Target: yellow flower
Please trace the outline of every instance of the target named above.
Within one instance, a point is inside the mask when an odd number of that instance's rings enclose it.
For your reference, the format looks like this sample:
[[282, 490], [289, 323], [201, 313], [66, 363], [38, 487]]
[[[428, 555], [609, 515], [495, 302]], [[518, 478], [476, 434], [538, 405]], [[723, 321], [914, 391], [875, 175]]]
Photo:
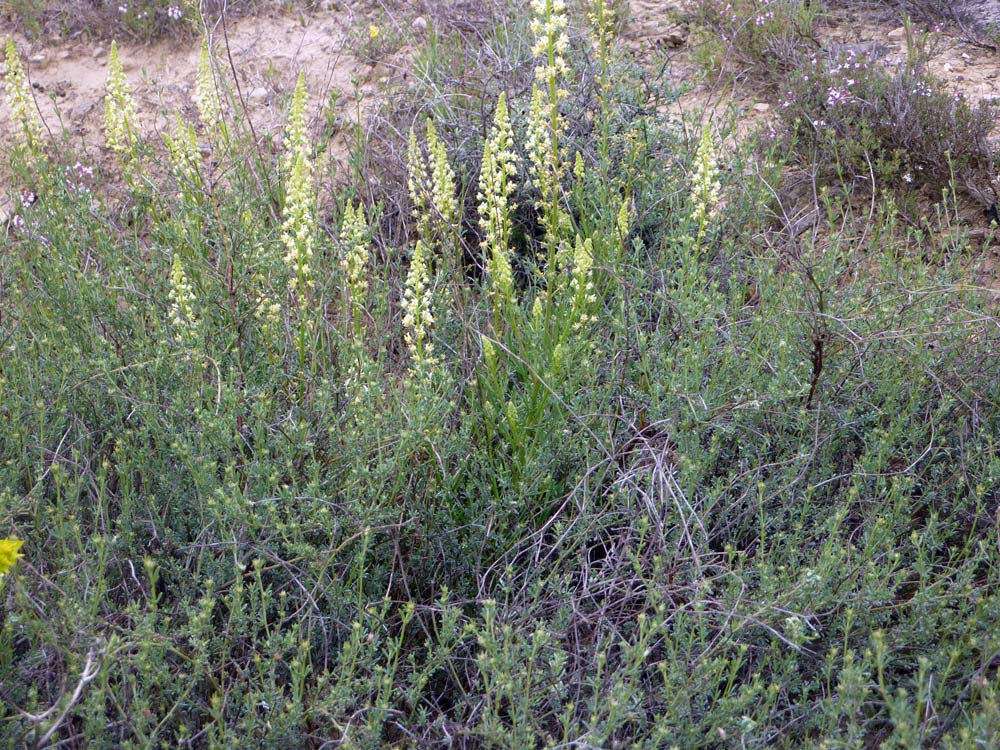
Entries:
[[379, 27], [374, 25], [370, 25], [369, 30], [369, 40], [373, 40], [379, 35], [380, 31]]
[[0, 577], [10, 571], [18, 558], [23, 557], [19, 552], [23, 544], [23, 541], [9, 538], [5, 539], [0, 539]]

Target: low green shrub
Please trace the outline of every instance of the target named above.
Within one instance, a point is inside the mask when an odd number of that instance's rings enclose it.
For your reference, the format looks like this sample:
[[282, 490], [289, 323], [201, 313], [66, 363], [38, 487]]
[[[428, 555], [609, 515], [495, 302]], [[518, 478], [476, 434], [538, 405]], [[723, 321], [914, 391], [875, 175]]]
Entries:
[[[767, 220], [782, 163], [758, 164], [759, 143], [733, 140], [734, 123], [718, 122], [691, 135], [642, 106], [639, 84], [612, 46], [588, 48], [556, 0], [536, 0], [514, 48], [534, 50], [528, 89], [488, 100], [476, 150], [432, 117], [413, 128], [405, 176], [383, 189], [410, 217], [368, 202], [364, 181], [330, 194], [319, 180], [303, 87], [291, 102], [282, 155], [260, 150], [227, 111], [223, 131], [180, 121], [163, 150], [116, 126], [105, 174], [31, 134], [8, 150], [18, 197], [0, 262], [0, 535], [20, 541], [22, 558], [0, 580], [0, 746], [77, 748], [584, 747], [990, 747], [1000, 736], [996, 682], [1000, 588], [996, 525], [1000, 469], [996, 311], [949, 255], [930, 260], [905, 252], [915, 238], [889, 199], [862, 215], [827, 191], [815, 234], [776, 237]], [[594, 107], [576, 108], [571, 93], [592, 70]], [[463, 111], [430, 97], [432, 77], [417, 82], [432, 113]], [[128, 123], [130, 108], [123, 88], [108, 120]], [[461, 264], [468, 249], [483, 267], [474, 275]], [[197, 148], [199, 137], [212, 141], [211, 162]], [[226, 102], [202, 97], [203, 111]]]

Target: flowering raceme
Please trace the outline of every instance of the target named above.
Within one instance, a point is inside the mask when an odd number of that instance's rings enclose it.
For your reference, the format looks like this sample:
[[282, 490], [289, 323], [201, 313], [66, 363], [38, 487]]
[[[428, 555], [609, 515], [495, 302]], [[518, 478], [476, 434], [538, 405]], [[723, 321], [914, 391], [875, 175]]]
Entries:
[[281, 237], [286, 249], [285, 262], [291, 272], [290, 286], [293, 291], [307, 293], [314, 285], [310, 265], [313, 254], [314, 232], [313, 206], [314, 200], [313, 173], [305, 113], [307, 101], [307, 92], [304, 74], [300, 74], [290, 112], [286, 135], [287, 149], [285, 159], [286, 195]]
[[137, 117], [135, 105], [120, 59], [116, 43], [112, 41], [108, 64], [107, 93], [105, 97], [105, 131], [107, 147], [122, 156], [130, 155], [135, 138], [134, 131]]
[[511, 230], [510, 215], [516, 207], [509, 199], [516, 186], [517, 159], [505, 96], [502, 92], [498, 99], [492, 132], [485, 144], [477, 198], [480, 221], [484, 235], [482, 246], [487, 255], [486, 266], [492, 285], [492, 292], [507, 300], [513, 299], [513, 276], [510, 259], [509, 240]]
[[189, 342], [195, 337], [197, 330], [197, 321], [194, 309], [196, 298], [179, 256], [175, 254], [171, 270], [169, 298], [171, 302], [169, 310], [169, 315], [179, 337]]
[[433, 345], [429, 340], [434, 320], [431, 308], [433, 300], [432, 290], [430, 286], [430, 250], [423, 241], [418, 239], [412, 257], [409, 271], [405, 283], [402, 306], [404, 310], [403, 322], [405, 339], [416, 367], [433, 363]]
[[417, 140], [415, 132], [411, 127], [407, 153], [409, 173], [408, 180], [409, 192], [414, 205], [414, 218], [417, 223], [417, 234], [427, 242], [443, 239], [455, 233], [459, 220], [459, 209], [456, 197], [456, 177], [448, 161], [446, 150], [432, 122], [428, 119], [426, 134], [429, 159], [425, 158]]
[[572, 297], [572, 306], [573, 328], [578, 331], [583, 329], [590, 324], [596, 322], [596, 317], [588, 312], [593, 309], [598, 300], [594, 287], [593, 276], [593, 246], [591, 238], [584, 239], [577, 235], [575, 244], [572, 277], [570, 284], [570, 290]]
[[4, 71], [7, 103], [11, 113], [11, 119], [16, 125], [15, 136], [22, 145], [32, 150], [42, 139], [42, 129], [34, 103], [29, 82], [26, 76], [13, 40], [8, 38], [6, 43]]
[[222, 107], [217, 83], [212, 64], [211, 52], [207, 39], [203, 43], [197, 64], [194, 97], [199, 113], [199, 117], [207, 133], [218, 133], [224, 141], [228, 140], [228, 132], [222, 116]]
[[543, 58], [544, 62], [536, 67], [536, 77], [540, 82], [549, 83], [568, 73], [569, 68], [566, 59], [569, 43], [566, 29], [568, 24], [565, 0], [532, 0], [533, 18], [531, 22], [531, 30], [536, 40], [532, 49], [533, 55]]
[[691, 218], [699, 226], [699, 237], [703, 234], [707, 221], [715, 215], [721, 189], [719, 174], [713, 141], [710, 128], [706, 126], [703, 130], [696, 155], [691, 198], [693, 204]]
[[164, 140], [167, 150], [171, 169], [184, 197], [193, 197], [195, 189], [199, 186], [201, 181], [199, 168], [200, 156], [196, 134], [193, 127], [183, 121], [177, 114], [172, 135], [164, 133]]
[[351, 308], [358, 308], [363, 306], [368, 287], [368, 261], [369, 253], [367, 243], [368, 228], [363, 208], [359, 205], [356, 210], [351, 202], [346, 207], [341, 230], [342, 239], [347, 246], [343, 261], [343, 268], [346, 276]]

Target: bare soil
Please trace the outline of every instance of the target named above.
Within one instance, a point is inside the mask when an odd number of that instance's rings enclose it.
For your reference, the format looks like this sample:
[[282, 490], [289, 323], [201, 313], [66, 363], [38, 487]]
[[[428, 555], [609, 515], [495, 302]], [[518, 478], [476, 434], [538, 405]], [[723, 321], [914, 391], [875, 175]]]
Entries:
[[[333, 159], [345, 158], [348, 134], [360, 107], [363, 120], [380, 102], [387, 79], [405, 74], [413, 48], [389, 49], [368, 39], [369, 24], [381, 20], [379, 0], [328, 0], [320, 11], [294, 12], [273, 9], [209, 30], [227, 76], [239, 84], [233, 92], [239, 107], [245, 109], [259, 134], [280, 130], [282, 107], [300, 72], [305, 72], [316, 118], [335, 99]], [[631, 51], [645, 64], [690, 88], [664, 115], [699, 121], [724, 114], [735, 118], [743, 132], [771, 123], [775, 104], [745, 83], [706, 78], [695, 65], [685, 0], [631, 0], [623, 38]], [[31, 42], [23, 38], [14, 38], [26, 61], [40, 113], [52, 133], [65, 127], [79, 151], [98, 164], [101, 158], [103, 102], [108, 56], [107, 44], [78, 41]], [[141, 114], [141, 129], [154, 138], [170, 128], [174, 112], [195, 117], [192, 95], [200, 41], [191, 35], [183, 39], [166, 39], [151, 45], [121, 45], [120, 55]], [[981, 30], [1000, 20], [1000, 0], [965, 0], [961, 25], [944, 19], [928, 30], [925, 40], [931, 70], [947, 88], [975, 100], [1000, 98], [1000, 51], [970, 36], [968, 23]], [[816, 43], [825, 48], [852, 46], [875, 51], [888, 67], [900, 65], [907, 59], [907, 36], [900, 17], [885, 6], [848, 5], [830, 12], [818, 25]], [[412, 16], [398, 19], [400, 36], [429, 34], [430, 19]], [[0, 137], [11, 129], [6, 104], [0, 99]], [[11, 198], [0, 184], [0, 218], [9, 210]]]

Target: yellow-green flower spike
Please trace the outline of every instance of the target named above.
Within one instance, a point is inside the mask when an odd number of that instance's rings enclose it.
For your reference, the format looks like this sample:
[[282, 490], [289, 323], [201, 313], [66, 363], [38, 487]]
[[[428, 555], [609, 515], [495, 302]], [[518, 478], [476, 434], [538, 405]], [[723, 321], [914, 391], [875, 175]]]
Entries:
[[436, 210], [436, 218], [443, 235], [454, 232], [457, 226], [459, 217], [458, 203], [456, 196], [456, 177], [448, 161], [447, 154], [444, 144], [439, 138], [432, 121], [427, 120], [427, 142], [430, 159], [432, 196], [433, 203]]
[[413, 213], [417, 226], [418, 236], [425, 237], [430, 233], [430, 210], [431, 196], [433, 189], [425, 159], [418, 143], [415, 131], [411, 126], [409, 134], [407, 153], [408, 179], [408, 189], [413, 205]]
[[702, 132], [696, 155], [691, 197], [692, 203], [691, 219], [699, 226], [699, 237], [703, 234], [706, 224], [715, 214], [720, 195], [721, 187], [719, 180], [719, 171], [710, 127], [706, 126]]
[[593, 247], [591, 238], [583, 239], [577, 234], [575, 245], [572, 278], [570, 284], [570, 289], [572, 297], [572, 314], [574, 330], [581, 330], [597, 320], [591, 313], [597, 302], [592, 275], [593, 261]]
[[171, 170], [184, 197], [192, 198], [201, 184], [200, 163], [200, 155], [197, 138], [194, 128], [190, 124], [185, 122], [177, 114], [172, 134], [164, 134], [164, 140], [167, 150]]
[[347, 203], [341, 230], [341, 237], [346, 247], [343, 263], [343, 268], [346, 277], [352, 317], [356, 311], [363, 307], [368, 288], [369, 255], [368, 240], [368, 227], [363, 208], [359, 205], [356, 210], [352, 203]]
[[179, 338], [183, 341], [190, 343], [195, 339], [197, 331], [197, 321], [194, 308], [196, 300], [192, 287], [185, 272], [179, 255], [175, 253], [171, 270], [169, 298], [171, 303], [169, 310], [169, 316]]
[[105, 99], [105, 135], [108, 148], [124, 157], [131, 156], [135, 139], [135, 130], [137, 118], [135, 104], [120, 60], [116, 42], [111, 43], [108, 65], [107, 92]]
[[536, 78], [541, 82], [553, 81], [566, 74], [568, 70], [566, 56], [569, 46], [569, 41], [566, 30], [568, 25], [565, 0], [532, 0], [533, 18], [531, 22], [531, 30], [535, 37], [534, 45], [532, 51], [535, 56], [541, 58], [541, 62], [536, 68]]
[[510, 258], [509, 240], [511, 231], [511, 214], [516, 207], [509, 199], [516, 187], [517, 159], [505, 96], [502, 92], [498, 99], [492, 131], [485, 144], [477, 198], [479, 215], [484, 237], [482, 247], [486, 254], [486, 269], [492, 286], [491, 291], [498, 299], [513, 300], [513, 276]]
[[405, 283], [402, 303], [404, 312], [403, 323], [405, 340], [413, 360], [414, 370], [433, 363], [433, 345], [430, 340], [434, 320], [432, 312], [433, 295], [430, 283], [430, 250], [423, 241], [418, 239], [412, 257], [409, 271]]
[[310, 264], [313, 256], [314, 234], [314, 181], [306, 119], [307, 93], [304, 73], [300, 75], [294, 95], [287, 125], [285, 165], [286, 180], [284, 213], [282, 227], [282, 241], [286, 250], [284, 261], [291, 273], [290, 286], [293, 291], [304, 294], [309, 292], [314, 285]]
[[42, 140], [42, 126], [31, 92], [30, 84], [25, 73], [13, 40], [8, 38], [6, 42], [4, 68], [6, 100], [11, 113], [11, 118], [15, 125], [15, 137], [21, 145], [31, 150], [35, 150]]
[[23, 544], [23, 541], [10, 538], [0, 539], [0, 576], [7, 574], [13, 567], [18, 559], [24, 556], [19, 552]]
[[222, 117], [222, 110], [218, 87], [212, 63], [211, 52], [206, 38], [202, 44], [196, 71], [194, 99], [198, 109], [200, 119], [207, 133], [224, 132], [225, 128]]
[[457, 180], [448, 160], [445, 145], [440, 139], [432, 122], [427, 120], [427, 158], [419, 145], [415, 132], [411, 127], [407, 152], [409, 193], [413, 202], [413, 214], [417, 227], [417, 235], [429, 244], [439, 243], [456, 234], [460, 216], [457, 198]]

